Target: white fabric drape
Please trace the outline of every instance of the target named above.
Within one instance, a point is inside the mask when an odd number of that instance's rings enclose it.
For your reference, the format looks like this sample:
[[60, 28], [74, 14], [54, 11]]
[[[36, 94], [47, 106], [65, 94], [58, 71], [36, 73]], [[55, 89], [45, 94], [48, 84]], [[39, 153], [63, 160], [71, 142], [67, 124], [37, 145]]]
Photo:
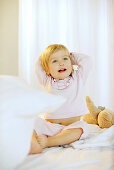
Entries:
[[75, 51], [83, 53], [90, 55], [93, 59], [93, 68], [91, 71], [90, 76], [87, 83], [86, 90], [86, 95], [88, 95], [92, 98], [96, 105], [101, 105], [109, 108], [114, 110], [114, 46], [114, 0], [20, 0], [20, 11], [19, 34], [19, 75], [28, 81], [29, 84], [36, 87], [39, 86], [34, 71], [34, 64], [36, 59], [47, 46], [51, 44], [58, 43], [63, 44], [71, 51]]

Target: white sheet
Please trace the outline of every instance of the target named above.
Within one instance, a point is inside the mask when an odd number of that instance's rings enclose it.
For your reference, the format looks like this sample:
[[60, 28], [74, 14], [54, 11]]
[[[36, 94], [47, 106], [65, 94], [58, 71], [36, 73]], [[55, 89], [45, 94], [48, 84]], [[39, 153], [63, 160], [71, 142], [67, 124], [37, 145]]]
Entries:
[[24, 162], [21, 165], [16, 168], [16, 170], [113, 170], [113, 157], [112, 157], [114, 153], [112, 150], [104, 149], [94, 149], [76, 150], [72, 148], [64, 148], [55, 147], [51, 148], [45, 149], [43, 153], [39, 155], [28, 156]]
[[85, 139], [79, 140], [71, 144], [72, 147], [82, 149], [87, 148], [106, 147], [110, 147], [114, 148], [114, 125], [109, 128], [102, 129], [98, 127], [100, 126], [96, 125], [91, 125], [90, 123], [89, 127], [89, 131], [87, 139]]
[[77, 170], [75, 169], [82, 170], [113, 170], [114, 168], [114, 148], [113, 150], [114, 144], [114, 133], [113, 135], [114, 125], [110, 128], [106, 129], [100, 129], [98, 126], [94, 125], [90, 125], [91, 127], [91, 134], [88, 139], [84, 140], [83, 142], [77, 141], [77, 144], [75, 141], [75, 150], [74, 147], [74, 142], [73, 145], [68, 147], [68, 148], [57, 147], [47, 148], [43, 150], [43, 153], [36, 155], [32, 155], [27, 157], [23, 163], [16, 168], [16, 170], [49, 170]]

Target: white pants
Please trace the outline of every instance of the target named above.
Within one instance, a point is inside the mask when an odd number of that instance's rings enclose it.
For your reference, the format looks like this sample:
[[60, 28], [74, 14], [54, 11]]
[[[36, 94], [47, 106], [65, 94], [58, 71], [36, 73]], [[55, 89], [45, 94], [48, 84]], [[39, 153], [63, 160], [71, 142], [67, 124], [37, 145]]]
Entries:
[[74, 128], [81, 128], [83, 129], [83, 133], [80, 139], [84, 139], [87, 138], [88, 134], [88, 124], [86, 122], [82, 121], [78, 121], [71, 124], [67, 126], [62, 125], [48, 122], [44, 119], [39, 117], [37, 117], [35, 121], [35, 123], [34, 128], [37, 134], [40, 134], [48, 136], [53, 136], [59, 133], [63, 130]]

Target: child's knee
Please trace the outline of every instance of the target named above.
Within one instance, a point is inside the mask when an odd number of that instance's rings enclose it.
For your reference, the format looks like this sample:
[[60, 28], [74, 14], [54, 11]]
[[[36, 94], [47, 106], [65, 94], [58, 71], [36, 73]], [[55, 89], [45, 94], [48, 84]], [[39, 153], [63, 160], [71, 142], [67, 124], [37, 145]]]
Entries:
[[70, 128], [72, 129], [67, 129], [72, 135], [79, 139], [83, 133], [83, 129], [81, 128]]

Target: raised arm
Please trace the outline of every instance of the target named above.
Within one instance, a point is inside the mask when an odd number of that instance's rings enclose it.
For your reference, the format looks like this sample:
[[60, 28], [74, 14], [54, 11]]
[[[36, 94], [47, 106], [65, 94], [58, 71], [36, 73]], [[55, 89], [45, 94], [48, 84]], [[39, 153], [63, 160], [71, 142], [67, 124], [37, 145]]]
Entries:
[[87, 79], [89, 73], [92, 67], [92, 61], [91, 57], [88, 56], [84, 54], [78, 53], [73, 52], [72, 54], [71, 52], [71, 56], [73, 65], [77, 65], [78, 67], [78, 74], [82, 77], [83, 81], [83, 83], [85, 83]]
[[47, 75], [43, 69], [41, 65], [40, 56], [36, 61], [35, 66], [35, 70], [38, 80], [39, 81], [41, 85], [45, 86], [48, 76]]

